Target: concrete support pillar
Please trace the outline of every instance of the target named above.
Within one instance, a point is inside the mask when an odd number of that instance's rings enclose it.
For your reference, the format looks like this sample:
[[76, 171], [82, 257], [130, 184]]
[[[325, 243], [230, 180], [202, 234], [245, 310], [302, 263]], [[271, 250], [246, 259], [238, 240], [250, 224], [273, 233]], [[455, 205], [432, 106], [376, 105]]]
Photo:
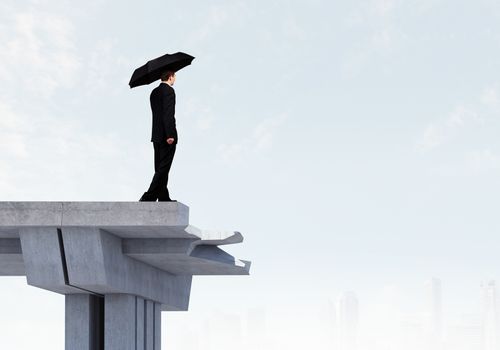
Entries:
[[65, 296], [65, 350], [104, 350], [104, 298], [88, 294], [70, 294]]
[[159, 303], [154, 303], [154, 336], [153, 334], [154, 342], [154, 350], [161, 350], [161, 304]]
[[131, 295], [123, 294], [107, 294], [105, 297], [105, 323], [104, 328], [105, 350], [161, 350], [161, 311], [160, 304], [155, 302]]

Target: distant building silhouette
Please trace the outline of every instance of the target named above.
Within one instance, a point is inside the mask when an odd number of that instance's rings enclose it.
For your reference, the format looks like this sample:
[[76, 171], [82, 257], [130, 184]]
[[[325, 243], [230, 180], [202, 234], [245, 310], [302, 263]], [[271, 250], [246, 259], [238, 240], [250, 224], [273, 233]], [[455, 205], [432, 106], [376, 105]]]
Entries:
[[443, 322], [442, 299], [442, 294], [441, 279], [433, 278], [424, 283], [425, 300], [423, 325], [425, 341], [427, 345], [427, 349], [442, 349], [443, 333]]
[[446, 345], [446, 349], [463, 350], [477, 350], [481, 349], [482, 343], [482, 322], [479, 314], [473, 313], [475, 314], [459, 314], [448, 329], [448, 337]]
[[481, 283], [481, 290], [482, 326], [482, 345], [483, 350], [499, 350], [498, 332], [499, 328], [498, 309], [497, 291], [495, 281], [490, 281], [487, 283]]
[[268, 345], [265, 341], [267, 337], [267, 318], [266, 309], [263, 307], [259, 307], [257, 308], [253, 308], [247, 311], [246, 318], [246, 322], [245, 341], [247, 349], [256, 350], [261, 350], [266, 349]]
[[423, 336], [422, 321], [420, 315], [414, 314], [405, 314], [401, 319], [401, 324], [399, 329], [401, 333], [400, 336], [401, 341], [402, 349], [407, 350], [420, 350], [425, 348], [423, 340]]
[[329, 329], [327, 338], [328, 348], [331, 349], [336, 349], [335, 345], [338, 333], [337, 324], [337, 311], [336, 307], [335, 302], [336, 301], [332, 300], [328, 303], [326, 324], [328, 325], [328, 329]]
[[207, 336], [204, 340], [202, 348], [209, 350], [216, 350], [237, 348], [243, 346], [242, 331], [242, 320], [240, 314], [230, 314], [218, 311], [213, 311], [211, 317], [206, 323]]
[[359, 313], [358, 300], [356, 294], [349, 290], [348, 292], [342, 293], [338, 299], [336, 311], [337, 311], [337, 330], [338, 328], [337, 336], [338, 350], [356, 350], [358, 341], [358, 327]]

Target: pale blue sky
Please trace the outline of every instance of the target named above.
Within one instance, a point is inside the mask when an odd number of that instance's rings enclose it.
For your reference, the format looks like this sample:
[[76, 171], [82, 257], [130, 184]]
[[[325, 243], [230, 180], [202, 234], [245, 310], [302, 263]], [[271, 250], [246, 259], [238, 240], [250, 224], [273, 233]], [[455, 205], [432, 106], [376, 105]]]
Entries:
[[[0, 200], [50, 200], [137, 201], [151, 179], [153, 166], [148, 96], [154, 85], [130, 90], [127, 84], [133, 70], [147, 60], [169, 52], [184, 51], [196, 57], [192, 65], [178, 73], [176, 85], [179, 145], [171, 174], [171, 195], [191, 207], [191, 222], [201, 228], [241, 230], [247, 240], [240, 246], [227, 249], [239, 257], [254, 261], [251, 277], [198, 278], [194, 281], [190, 313], [163, 318], [175, 330], [175, 322], [194, 322], [199, 313], [215, 309], [234, 314], [258, 306], [272, 311], [275, 304], [306, 309], [322, 307], [344, 290], [356, 290], [365, 316], [386, 288], [393, 286], [409, 299], [406, 309], [419, 309], [424, 281], [433, 276], [442, 278], [445, 304], [450, 312], [476, 312], [480, 281], [499, 277], [500, 111], [500, 3], [491, 0], [469, 1], [434, 0], [300, 1], [161, 1], [133, 2], [92, 0], [78, 4], [68, 1], [5, 1], [0, 6]], [[24, 280], [0, 279], [0, 329], [9, 326], [9, 315], [26, 303], [54, 305], [54, 343], [43, 348], [62, 348], [60, 325], [63, 315], [63, 298], [24, 287]], [[26, 318], [38, 319], [36, 306], [25, 310]], [[16, 296], [26, 294], [39, 300], [21, 301]], [[8, 298], [16, 297], [15, 310]]]

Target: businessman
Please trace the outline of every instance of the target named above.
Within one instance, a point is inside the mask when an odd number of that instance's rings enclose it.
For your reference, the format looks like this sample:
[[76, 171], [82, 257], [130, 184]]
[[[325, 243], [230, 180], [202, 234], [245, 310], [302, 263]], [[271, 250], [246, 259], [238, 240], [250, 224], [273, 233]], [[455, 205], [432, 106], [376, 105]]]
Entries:
[[152, 135], [151, 139], [154, 149], [154, 162], [155, 172], [149, 188], [141, 197], [139, 201], [175, 201], [170, 198], [169, 192], [167, 187], [168, 183], [168, 177], [174, 156], [178, 140], [175, 117], [175, 92], [172, 86], [174, 85], [176, 77], [175, 72], [171, 71], [167, 71], [161, 74], [161, 84], [151, 92], [150, 99], [152, 114]]

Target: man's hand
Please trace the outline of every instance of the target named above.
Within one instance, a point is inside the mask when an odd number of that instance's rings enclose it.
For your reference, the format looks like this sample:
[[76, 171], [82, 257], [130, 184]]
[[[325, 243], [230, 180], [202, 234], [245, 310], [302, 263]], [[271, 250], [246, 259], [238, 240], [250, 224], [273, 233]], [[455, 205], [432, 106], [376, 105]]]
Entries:
[[170, 145], [172, 145], [174, 142], [174, 138], [169, 138], [165, 141]]

